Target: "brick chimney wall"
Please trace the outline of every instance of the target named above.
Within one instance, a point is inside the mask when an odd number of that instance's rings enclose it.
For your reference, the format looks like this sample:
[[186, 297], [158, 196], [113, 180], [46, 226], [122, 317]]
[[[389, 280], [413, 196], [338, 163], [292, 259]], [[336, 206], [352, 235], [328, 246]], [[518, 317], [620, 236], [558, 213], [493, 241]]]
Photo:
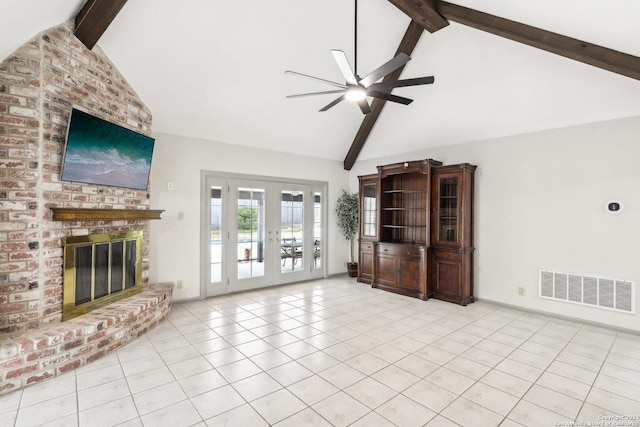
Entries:
[[63, 241], [64, 236], [139, 230], [143, 230], [143, 282], [148, 282], [149, 225], [146, 220], [60, 222], [52, 220], [51, 207], [149, 209], [149, 192], [60, 181], [61, 164], [68, 120], [73, 106], [114, 123], [147, 135], [151, 134], [151, 113], [116, 68], [98, 46], [90, 51], [72, 35], [72, 23], [66, 23], [38, 35], [0, 63], [0, 332], [11, 332], [38, 328], [45, 324], [62, 321]]

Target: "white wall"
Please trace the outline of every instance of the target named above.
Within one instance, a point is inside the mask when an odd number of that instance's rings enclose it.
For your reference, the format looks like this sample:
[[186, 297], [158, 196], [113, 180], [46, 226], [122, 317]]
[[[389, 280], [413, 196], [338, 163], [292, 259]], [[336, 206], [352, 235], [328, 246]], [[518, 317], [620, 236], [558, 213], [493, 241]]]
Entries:
[[[348, 245], [337, 229], [334, 213], [335, 203], [343, 188], [348, 189], [348, 173], [344, 170], [341, 162], [325, 160], [273, 151], [242, 147], [216, 142], [164, 134], [155, 134], [156, 141], [151, 173], [151, 209], [165, 209], [161, 220], [151, 222], [150, 272], [149, 277], [150, 282], [172, 281], [183, 280], [184, 288], [174, 290], [174, 299], [179, 300], [200, 297], [200, 226], [201, 170], [322, 181], [328, 182], [328, 274], [334, 274], [346, 271], [345, 262], [348, 258]], [[174, 182], [174, 191], [168, 191], [167, 182]], [[179, 211], [184, 213], [184, 220], [177, 220]]]
[[[351, 190], [357, 189], [357, 176], [376, 172], [375, 165], [433, 157], [447, 164], [466, 162], [478, 165], [476, 173], [475, 224], [475, 295], [480, 298], [588, 320], [640, 331], [638, 316], [538, 298], [538, 269], [547, 269], [635, 281], [640, 286], [640, 117], [624, 119], [484, 141], [479, 141], [375, 160], [357, 162], [350, 175]], [[609, 200], [620, 200], [625, 209], [617, 215], [606, 213], [604, 207]], [[518, 285], [526, 288], [526, 296], [517, 295]], [[640, 311], [640, 292], [636, 292], [636, 308]]]
[[[473, 142], [414, 153], [358, 162], [349, 174], [342, 169], [343, 163], [163, 134], [158, 133], [152, 168], [152, 209], [165, 209], [161, 221], [151, 221], [150, 281], [184, 281], [184, 289], [175, 291], [176, 300], [199, 297], [200, 231], [200, 170], [206, 170], [324, 181], [329, 181], [329, 239], [331, 247], [328, 256], [329, 274], [345, 272], [344, 262], [348, 256], [348, 246], [335, 227], [334, 204], [343, 187], [357, 192], [357, 176], [376, 172], [375, 165], [432, 157], [448, 164], [463, 162], [476, 163], [475, 295], [480, 298], [588, 320], [640, 331], [638, 316], [537, 298], [538, 269], [547, 269], [631, 280], [640, 288], [640, 169], [640, 117], [630, 118], [491, 140]], [[604, 204], [615, 199], [624, 203], [624, 210], [618, 215], [606, 214]], [[526, 288], [526, 296], [517, 295], [518, 285]], [[177, 220], [177, 211], [185, 212], [185, 220]], [[636, 308], [640, 310], [640, 292], [636, 292]], [[168, 181], [174, 182], [174, 191], [167, 191]]]

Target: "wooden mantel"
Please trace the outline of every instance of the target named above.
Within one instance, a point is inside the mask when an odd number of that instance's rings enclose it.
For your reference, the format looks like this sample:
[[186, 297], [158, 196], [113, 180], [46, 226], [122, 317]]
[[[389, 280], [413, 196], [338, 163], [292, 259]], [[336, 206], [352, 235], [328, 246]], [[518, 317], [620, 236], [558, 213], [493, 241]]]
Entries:
[[131, 209], [101, 209], [79, 208], [64, 208], [56, 207], [51, 209], [53, 213], [53, 221], [70, 221], [93, 220], [123, 220], [132, 219], [136, 220], [140, 219], [145, 220], [161, 219], [160, 215], [165, 210]]

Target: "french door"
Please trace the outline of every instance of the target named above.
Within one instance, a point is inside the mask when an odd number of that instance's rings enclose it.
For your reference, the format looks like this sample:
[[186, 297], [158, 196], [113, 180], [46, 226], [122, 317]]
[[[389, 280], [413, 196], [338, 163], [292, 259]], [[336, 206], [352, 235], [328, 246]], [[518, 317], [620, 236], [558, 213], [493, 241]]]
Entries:
[[239, 178], [220, 178], [211, 176], [205, 178], [204, 187], [207, 195], [203, 235], [210, 236], [203, 245], [204, 261], [208, 265], [203, 271], [203, 296], [216, 295], [305, 280], [325, 275], [322, 244], [324, 213], [323, 204], [324, 186], [310, 183], [286, 182]]

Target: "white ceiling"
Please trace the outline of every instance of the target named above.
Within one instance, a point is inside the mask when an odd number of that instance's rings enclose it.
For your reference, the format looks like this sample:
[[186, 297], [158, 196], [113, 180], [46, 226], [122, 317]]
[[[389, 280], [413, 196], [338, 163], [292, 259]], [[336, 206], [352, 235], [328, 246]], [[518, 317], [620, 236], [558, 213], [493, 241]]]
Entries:
[[[343, 81], [329, 49], [344, 49], [353, 66], [353, 0], [257, 0], [241, 1], [203, 0], [130, 0], [124, 7], [98, 43], [152, 111], [154, 131], [338, 160], [343, 160], [364, 117], [356, 106], [346, 101], [323, 113], [316, 112], [335, 98], [331, 95], [287, 100], [284, 95], [332, 89], [312, 81], [284, 75], [286, 69], [336, 81]], [[640, 115], [640, 81], [628, 78], [451, 22], [449, 26], [433, 34], [425, 31], [401, 77], [436, 76], [434, 85], [395, 89], [394, 93], [415, 99], [410, 106], [387, 103], [358, 159], [367, 159], [463, 142]], [[632, 0], [462, 0], [455, 3], [640, 57], [640, 1]], [[386, 0], [359, 0], [358, 73], [364, 76], [393, 56], [410, 19]], [[74, 17], [85, 0], [5, 0], [3, 10], [10, 12], [0, 28], [0, 59], [40, 32]]]

